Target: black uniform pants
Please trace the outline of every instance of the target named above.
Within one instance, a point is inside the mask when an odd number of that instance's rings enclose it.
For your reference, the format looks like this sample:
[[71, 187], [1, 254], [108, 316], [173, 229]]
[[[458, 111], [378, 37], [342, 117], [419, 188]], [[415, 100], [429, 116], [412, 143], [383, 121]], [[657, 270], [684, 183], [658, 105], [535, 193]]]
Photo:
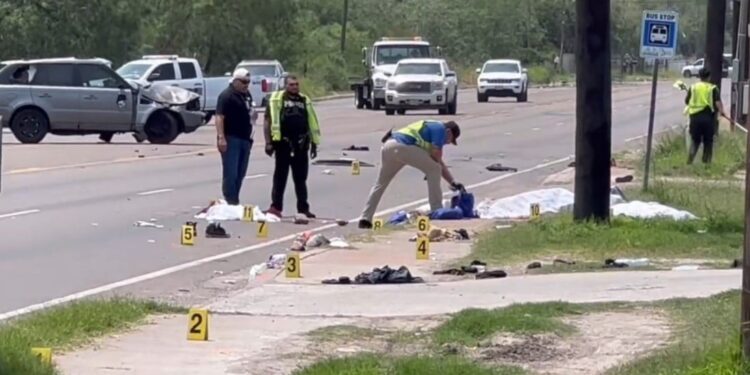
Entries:
[[702, 159], [703, 163], [710, 163], [712, 158], [714, 140], [716, 129], [716, 124], [717, 120], [714, 114], [708, 111], [706, 111], [690, 116], [689, 130], [692, 142], [689, 152], [688, 160], [688, 164], [692, 164], [701, 144], [703, 144], [703, 152]]
[[308, 176], [309, 166], [308, 151], [309, 153], [309, 142], [299, 142], [291, 143], [285, 140], [280, 142], [274, 142], [275, 162], [275, 168], [273, 177], [272, 198], [272, 207], [283, 212], [283, 201], [290, 168], [295, 187], [295, 191], [297, 199], [297, 212], [302, 213], [309, 212], [308, 195], [306, 180]]

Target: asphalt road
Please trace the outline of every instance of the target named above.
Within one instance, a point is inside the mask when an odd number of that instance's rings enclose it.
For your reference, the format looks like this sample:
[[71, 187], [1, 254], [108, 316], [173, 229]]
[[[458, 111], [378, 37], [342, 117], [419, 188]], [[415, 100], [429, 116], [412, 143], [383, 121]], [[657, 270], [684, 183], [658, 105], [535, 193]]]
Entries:
[[[2, 191], [0, 201], [0, 314], [200, 259], [220, 255], [279, 238], [308, 228], [284, 223], [271, 226], [269, 239], [256, 239], [253, 224], [235, 222], [226, 224], [232, 239], [209, 240], [202, 237], [205, 222], [201, 222], [196, 246], [188, 248], [179, 245], [179, 227], [213, 199], [220, 198], [220, 162], [213, 146], [214, 128], [206, 127], [193, 134], [180, 136], [175, 145], [161, 146], [135, 143], [129, 135], [116, 136], [113, 144], [97, 144], [97, 137], [49, 137], [39, 145], [18, 145], [9, 133], [4, 134]], [[371, 152], [347, 152], [350, 157], [377, 164], [380, 137], [389, 129], [423, 118], [454, 119], [463, 127], [458, 147], [446, 148], [446, 158], [456, 178], [468, 186], [503, 175], [484, 170], [487, 165], [498, 162], [524, 171], [574, 154], [575, 114], [575, 88], [531, 89], [528, 104], [506, 99], [494, 99], [489, 103], [478, 104], [472, 91], [461, 92], [457, 116], [438, 116], [434, 111], [409, 113], [404, 116], [387, 116], [382, 112], [355, 110], [351, 99], [320, 102], [317, 107], [324, 137], [319, 159], [338, 158], [348, 145], [370, 146]], [[378, 169], [363, 167], [361, 176], [352, 176], [349, 167], [312, 166], [309, 181], [312, 210], [320, 216], [351, 219], [358, 216]], [[632, 85], [613, 88], [613, 146], [620, 149], [646, 132], [650, 85]], [[273, 161], [264, 154], [262, 137], [258, 128], [248, 173], [242, 193], [243, 203], [267, 207], [269, 203]], [[405, 168], [387, 191], [380, 208], [385, 209], [422, 199], [427, 195], [421, 173]], [[657, 131], [682, 122], [683, 95], [666, 83], [659, 86], [656, 122]], [[291, 177], [287, 187], [285, 215], [296, 213]], [[134, 227], [137, 220], [154, 220], [165, 228]], [[481, 196], [493, 194], [491, 185], [477, 190]], [[333, 169], [334, 175], [322, 174], [323, 169]], [[256, 259], [265, 256], [258, 245]]]

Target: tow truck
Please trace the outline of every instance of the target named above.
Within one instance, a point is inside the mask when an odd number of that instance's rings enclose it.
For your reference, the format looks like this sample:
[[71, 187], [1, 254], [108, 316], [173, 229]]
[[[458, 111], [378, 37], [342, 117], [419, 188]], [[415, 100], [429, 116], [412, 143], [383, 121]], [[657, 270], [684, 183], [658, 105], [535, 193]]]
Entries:
[[[350, 88], [354, 93], [354, 104], [357, 109], [368, 109], [379, 110], [385, 106], [385, 91], [388, 78], [392, 75], [398, 62], [403, 59], [410, 58], [427, 58], [436, 57], [429, 42], [422, 39], [422, 36], [399, 38], [384, 37], [374, 43], [371, 48], [363, 47], [362, 52], [362, 63], [366, 70], [364, 78], [353, 78]], [[442, 53], [440, 47], [436, 47], [437, 57]]]

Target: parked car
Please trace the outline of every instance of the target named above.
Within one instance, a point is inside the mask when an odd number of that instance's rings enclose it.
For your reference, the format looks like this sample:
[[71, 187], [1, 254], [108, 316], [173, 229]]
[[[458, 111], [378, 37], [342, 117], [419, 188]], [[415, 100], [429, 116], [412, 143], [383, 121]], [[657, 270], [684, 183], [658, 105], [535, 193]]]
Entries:
[[499, 59], [486, 61], [482, 68], [475, 70], [478, 74], [477, 83], [477, 102], [487, 102], [489, 97], [515, 97], [518, 102], [526, 102], [528, 99], [528, 80], [527, 69], [523, 68], [520, 60]]
[[427, 58], [401, 59], [396, 65], [393, 75], [389, 77], [386, 84], [385, 99], [385, 109], [386, 115], [403, 114], [408, 110], [415, 109], [438, 109], [440, 114], [448, 114], [455, 115], [457, 111], [458, 89], [458, 82], [456, 73], [450, 69], [445, 59]]
[[[703, 58], [697, 60], [691, 64], [687, 65], [682, 68], [682, 73], [683, 77], [688, 78], [693, 77], [697, 77], [700, 70], [704, 67], [705, 61]], [[732, 60], [732, 54], [723, 54], [722, 73], [722, 77], [725, 78], [729, 77], [733, 73]]]
[[254, 102], [254, 106], [266, 107], [271, 94], [275, 91], [284, 87], [284, 81], [288, 74], [286, 73], [282, 64], [276, 60], [242, 60], [234, 69], [245, 68], [250, 72], [251, 80], [249, 90]]
[[116, 70], [119, 75], [126, 79], [135, 81], [144, 86], [150, 83], [154, 85], [167, 85], [179, 87], [192, 91], [201, 96], [199, 109], [207, 113], [206, 122], [215, 113], [218, 96], [229, 84], [227, 77], [205, 77], [201, 67], [196, 59], [180, 57], [176, 55], [147, 55], [138, 60], [130, 61]]
[[0, 112], [3, 127], [9, 127], [17, 139], [23, 143], [38, 143], [49, 133], [57, 135], [76, 135], [99, 134], [104, 141], [109, 141], [115, 133], [132, 133], [139, 143], [147, 139], [152, 143], [169, 144], [181, 133], [191, 133], [203, 124], [204, 113], [198, 110], [198, 94], [177, 87], [142, 85], [126, 81], [99, 59], [58, 58], [54, 59], [26, 60], [12, 62], [0, 70]]

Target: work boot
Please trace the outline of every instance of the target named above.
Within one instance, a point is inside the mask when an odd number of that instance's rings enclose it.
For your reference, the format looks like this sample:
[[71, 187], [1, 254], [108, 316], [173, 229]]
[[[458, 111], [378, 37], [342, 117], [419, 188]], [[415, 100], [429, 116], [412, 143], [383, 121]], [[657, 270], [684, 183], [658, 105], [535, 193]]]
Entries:
[[360, 219], [358, 225], [359, 228], [362, 229], [372, 229], [373, 226], [371, 222], [365, 219]]
[[304, 215], [306, 218], [311, 219], [315, 219], [316, 217], [317, 216], [308, 210], [307, 211], [301, 212], [299, 212], [299, 214]]
[[206, 237], [209, 238], [228, 238], [231, 237], [227, 234], [225, 229], [220, 226], [220, 224], [216, 223], [210, 223], [206, 228]]

